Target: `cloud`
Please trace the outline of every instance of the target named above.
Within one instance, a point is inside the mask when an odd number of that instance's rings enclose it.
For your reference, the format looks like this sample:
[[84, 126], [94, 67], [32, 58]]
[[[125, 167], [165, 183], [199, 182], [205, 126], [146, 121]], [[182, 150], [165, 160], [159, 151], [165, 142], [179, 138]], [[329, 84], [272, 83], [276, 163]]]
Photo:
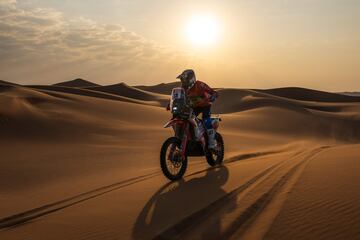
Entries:
[[0, 6], [4, 6], [9, 7], [14, 6], [12, 5], [16, 4], [16, 0], [0, 0]]
[[[20, 81], [31, 74], [33, 78], [48, 76], [44, 71], [51, 71], [48, 69], [62, 68], [65, 73], [55, 76], [55, 79], [65, 78], [72, 69], [64, 68], [70, 64], [76, 65], [79, 73], [92, 72], [94, 68], [100, 69], [104, 66], [112, 66], [113, 70], [126, 69], [128, 73], [131, 68], [135, 69], [133, 76], [129, 73], [127, 76], [137, 77], [141, 76], [139, 69], [150, 70], [168, 65], [176, 67], [180, 59], [185, 61], [186, 55], [168, 47], [161, 46], [154, 42], [146, 39], [136, 33], [126, 30], [123, 26], [117, 25], [102, 24], [83, 17], [67, 18], [60, 12], [54, 9], [37, 8], [23, 9], [19, 8], [15, 0], [0, 0], [0, 70], [2, 74], [1, 78], [8, 78]], [[124, 75], [120, 72], [116, 72], [120, 76]]]

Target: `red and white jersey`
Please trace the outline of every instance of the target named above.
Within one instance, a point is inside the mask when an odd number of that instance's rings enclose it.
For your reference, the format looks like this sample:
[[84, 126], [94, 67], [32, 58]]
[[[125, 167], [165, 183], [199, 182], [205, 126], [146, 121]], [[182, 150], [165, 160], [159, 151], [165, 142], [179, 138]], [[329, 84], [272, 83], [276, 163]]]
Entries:
[[192, 87], [186, 91], [188, 97], [194, 108], [195, 107], [204, 107], [208, 106], [212, 104], [211, 99], [213, 97], [217, 97], [218, 93], [207, 85], [206, 83], [200, 81], [196, 81]]

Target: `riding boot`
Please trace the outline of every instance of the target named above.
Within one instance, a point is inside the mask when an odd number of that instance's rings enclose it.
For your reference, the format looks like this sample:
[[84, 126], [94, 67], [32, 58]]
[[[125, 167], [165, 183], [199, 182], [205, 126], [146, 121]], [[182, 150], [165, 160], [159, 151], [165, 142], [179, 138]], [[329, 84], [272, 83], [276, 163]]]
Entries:
[[215, 138], [216, 133], [214, 129], [207, 129], [208, 141], [208, 147], [209, 149], [213, 149], [216, 148], [217, 144]]

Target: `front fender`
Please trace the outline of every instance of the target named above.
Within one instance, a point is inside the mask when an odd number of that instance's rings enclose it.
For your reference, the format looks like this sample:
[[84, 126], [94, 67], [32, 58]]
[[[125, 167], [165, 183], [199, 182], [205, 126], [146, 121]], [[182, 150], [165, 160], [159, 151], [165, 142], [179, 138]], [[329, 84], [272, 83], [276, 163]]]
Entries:
[[173, 119], [171, 120], [164, 125], [164, 128], [168, 128], [174, 126], [176, 124], [183, 124], [184, 122], [183, 120], [177, 119]]

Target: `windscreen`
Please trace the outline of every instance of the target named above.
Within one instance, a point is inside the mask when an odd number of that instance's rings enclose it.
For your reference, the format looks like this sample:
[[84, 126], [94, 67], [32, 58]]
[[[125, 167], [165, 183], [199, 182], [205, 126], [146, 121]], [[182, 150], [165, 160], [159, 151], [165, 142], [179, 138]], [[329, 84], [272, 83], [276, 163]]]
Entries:
[[172, 91], [171, 97], [170, 108], [172, 112], [176, 114], [176, 113], [180, 113], [183, 108], [185, 104], [186, 100], [185, 90], [182, 88], [174, 88]]
[[185, 92], [183, 88], [174, 88], [172, 91], [172, 93], [171, 100], [180, 99], [185, 100]]

